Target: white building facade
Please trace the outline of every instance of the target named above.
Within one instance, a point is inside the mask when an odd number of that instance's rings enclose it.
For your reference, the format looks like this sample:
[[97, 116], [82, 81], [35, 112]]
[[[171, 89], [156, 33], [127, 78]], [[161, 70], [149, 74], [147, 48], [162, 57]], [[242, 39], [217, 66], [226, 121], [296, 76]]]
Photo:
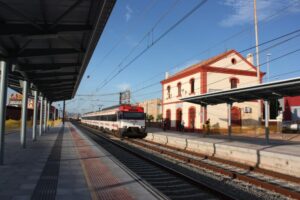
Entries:
[[[246, 58], [234, 50], [231, 50], [189, 67], [171, 76], [167, 76], [164, 80], [161, 81], [162, 87], [162, 103], [163, 117], [168, 123], [169, 129], [178, 129], [183, 120], [184, 122], [185, 129], [192, 131], [201, 131], [202, 128], [205, 121], [209, 119], [211, 128], [227, 128], [227, 104], [212, 105], [214, 106], [207, 105], [206, 109], [197, 104], [188, 103], [180, 100], [182, 98], [213, 92], [239, 87], [244, 87], [258, 84], [261, 80], [263, 73], [260, 72], [260, 78], [257, 77], [256, 67], [253, 64], [253, 58], [251, 54]], [[232, 106], [232, 125], [247, 126], [257, 125], [261, 116], [261, 103], [258, 101], [250, 101], [252, 102], [234, 103]], [[204, 113], [204, 120], [202, 116], [201, 113]]]

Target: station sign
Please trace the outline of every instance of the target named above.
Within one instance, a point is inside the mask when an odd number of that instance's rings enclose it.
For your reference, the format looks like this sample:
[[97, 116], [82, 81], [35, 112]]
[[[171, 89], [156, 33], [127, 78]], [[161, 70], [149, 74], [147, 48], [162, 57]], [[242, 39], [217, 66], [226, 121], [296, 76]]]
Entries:
[[[16, 93], [12, 93], [14, 94], [11, 94], [9, 98], [9, 102], [8, 104], [9, 106], [22, 107], [22, 96], [23, 98], [22, 94]], [[34, 105], [34, 100], [32, 98], [28, 98], [28, 103], [27, 105], [28, 109], [33, 109]]]
[[130, 104], [130, 91], [128, 90], [125, 91], [120, 93], [119, 104]]

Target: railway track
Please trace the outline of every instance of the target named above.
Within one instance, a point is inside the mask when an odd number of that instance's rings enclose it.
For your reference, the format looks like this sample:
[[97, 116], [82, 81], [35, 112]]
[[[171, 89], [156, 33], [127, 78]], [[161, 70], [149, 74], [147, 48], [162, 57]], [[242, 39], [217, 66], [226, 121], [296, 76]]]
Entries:
[[80, 125], [76, 123], [75, 125], [83, 132], [116, 158], [128, 168], [163, 194], [170, 199], [180, 200], [193, 199], [239, 199], [232, 194], [226, 193], [215, 185], [213, 187], [191, 176], [182, 173], [165, 165], [165, 162], [159, 162], [159, 160], [153, 159], [153, 156], [132, 146], [125, 144], [121, 141], [112, 139], [104, 135], [100, 135], [98, 131], [88, 127]]
[[[253, 168], [248, 166], [216, 158], [203, 155], [193, 152], [191, 152], [160, 144], [144, 140], [136, 139], [125, 139], [121, 142], [125, 143], [130, 146], [135, 146], [138, 150], [142, 149], [152, 154], [158, 155], [157, 152], [161, 156], [179, 163], [180, 162], [184, 163], [185, 166], [189, 166], [193, 168], [209, 170], [211, 172], [215, 174], [219, 174], [223, 176], [227, 177], [232, 180], [233, 179], [248, 183], [257, 187], [262, 188], [266, 190], [275, 192], [286, 197], [294, 199], [300, 199], [300, 192], [299, 179], [294, 177], [286, 176], [282, 174], [275, 173], [265, 170]], [[231, 193], [230, 198], [236, 198]], [[100, 133], [94, 129], [88, 128], [98, 133]], [[243, 199], [247, 199], [246, 194]], [[225, 193], [224, 190], [220, 193]], [[137, 171], [134, 168], [133, 171]], [[212, 187], [213, 184], [209, 186]]]
[[289, 176], [282, 174], [277, 173], [266, 170], [255, 168], [225, 160], [196, 153], [180, 149], [165, 145], [160, 144], [145, 140], [127, 139], [126, 141], [142, 148], [153, 151], [162, 155], [166, 155], [167, 157], [179, 160], [188, 164], [195, 167], [202, 168], [224, 175], [228, 177], [240, 180], [268, 190], [273, 191], [282, 195], [295, 199], [300, 199], [300, 182], [299, 178]]

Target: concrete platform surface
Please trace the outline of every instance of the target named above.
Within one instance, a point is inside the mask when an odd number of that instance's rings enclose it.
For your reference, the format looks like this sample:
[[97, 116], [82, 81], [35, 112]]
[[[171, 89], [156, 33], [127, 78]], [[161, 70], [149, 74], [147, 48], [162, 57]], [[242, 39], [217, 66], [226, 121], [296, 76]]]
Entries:
[[205, 135], [198, 133], [169, 131], [163, 131], [157, 128], [147, 128], [148, 136], [144, 139], [192, 151], [233, 161], [274, 171], [298, 177], [300, 177], [300, 142], [296, 141], [291, 141], [271, 140], [267, 145], [265, 139], [260, 138], [233, 136], [230, 140], [227, 135]]
[[[47, 132], [37, 139], [34, 143], [31, 139], [31, 130], [27, 135], [27, 147], [22, 149], [20, 143], [20, 133], [5, 134], [5, 150], [4, 165], [0, 166], [0, 200], [6, 200], [29, 199], [62, 199], [66, 200], [97, 199], [157, 199], [151, 192], [150, 189], [145, 187], [138, 178], [131, 175], [114, 161], [110, 154], [103, 150], [92, 142], [79, 131], [68, 123], [64, 126], [52, 128]], [[95, 185], [96, 184], [99, 179], [101, 184]]]

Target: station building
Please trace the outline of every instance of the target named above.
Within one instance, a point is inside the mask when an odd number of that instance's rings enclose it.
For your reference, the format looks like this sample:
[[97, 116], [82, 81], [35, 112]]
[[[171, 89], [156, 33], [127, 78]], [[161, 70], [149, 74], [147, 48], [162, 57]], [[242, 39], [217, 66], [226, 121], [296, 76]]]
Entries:
[[[221, 54], [196, 64], [182, 70], [173, 75], [169, 75], [166, 73], [165, 79], [161, 81], [162, 87], [162, 103], [163, 117], [168, 123], [170, 129], [178, 129], [183, 119], [185, 128], [191, 131], [201, 131], [204, 123], [209, 119], [211, 128], [217, 129], [227, 128], [227, 104], [209, 105], [205, 108], [198, 105], [181, 101], [180, 99], [197, 95], [240, 87], [244, 87], [258, 84], [264, 74], [260, 71], [260, 77], [258, 80], [256, 68], [253, 64], [253, 58], [252, 54], [248, 54], [246, 59], [235, 50], [230, 50]], [[258, 101], [250, 101], [252, 102], [234, 103], [232, 106], [232, 124], [242, 126], [258, 126], [261, 115], [262, 104]], [[201, 109], [205, 109], [204, 112], [204, 120], [201, 116]]]

